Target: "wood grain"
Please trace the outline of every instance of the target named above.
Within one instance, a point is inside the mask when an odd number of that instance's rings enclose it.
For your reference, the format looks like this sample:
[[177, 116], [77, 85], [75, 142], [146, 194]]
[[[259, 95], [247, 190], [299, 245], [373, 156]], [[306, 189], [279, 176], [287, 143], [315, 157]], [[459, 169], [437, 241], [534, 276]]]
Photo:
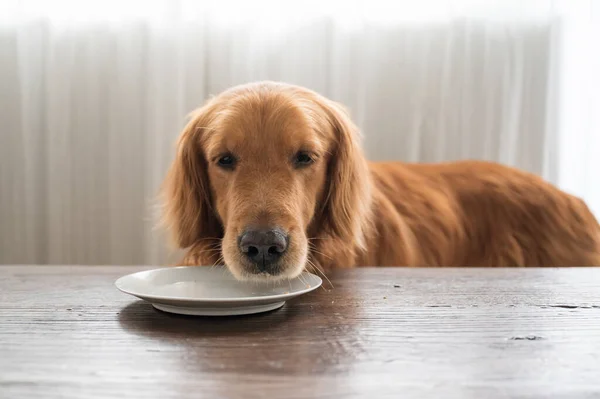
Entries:
[[340, 271], [330, 275], [334, 288], [321, 289], [287, 303], [282, 309], [265, 314], [227, 318], [205, 318], [177, 316], [156, 311], [151, 306], [117, 291], [112, 282], [119, 276], [148, 268], [130, 267], [0, 266], [0, 398], [311, 398], [585, 398], [600, 397], [600, 269], [434, 269], [370, 268]]

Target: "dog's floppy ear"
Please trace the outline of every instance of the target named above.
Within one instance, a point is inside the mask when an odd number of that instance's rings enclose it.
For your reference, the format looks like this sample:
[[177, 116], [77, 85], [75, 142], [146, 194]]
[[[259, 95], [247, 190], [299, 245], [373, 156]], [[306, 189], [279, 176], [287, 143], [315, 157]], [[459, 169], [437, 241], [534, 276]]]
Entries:
[[183, 130], [178, 139], [176, 156], [170, 167], [161, 189], [163, 208], [162, 220], [165, 227], [169, 230], [176, 245], [180, 248], [187, 248], [202, 238], [211, 238], [220, 237], [222, 228], [212, 207], [209, 180], [208, 182], [207, 163], [201, 145], [202, 135], [211, 121], [214, 105], [210, 102], [204, 106], [193, 112], [190, 120]]
[[327, 99], [322, 99], [320, 103], [334, 132], [335, 140], [331, 158], [328, 167], [328, 185], [321, 217], [326, 229], [330, 234], [346, 243], [352, 243], [362, 249], [366, 248], [365, 236], [371, 217], [371, 182], [368, 166], [360, 145], [360, 135], [357, 126], [353, 123], [345, 109], [339, 104]]

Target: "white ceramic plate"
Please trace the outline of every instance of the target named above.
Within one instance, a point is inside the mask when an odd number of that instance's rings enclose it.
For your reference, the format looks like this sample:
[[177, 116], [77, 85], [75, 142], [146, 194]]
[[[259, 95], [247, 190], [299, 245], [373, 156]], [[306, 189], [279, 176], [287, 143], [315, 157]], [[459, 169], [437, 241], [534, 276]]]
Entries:
[[168, 312], [189, 315], [216, 316], [251, 314], [277, 309], [284, 305], [285, 301], [314, 290], [322, 284], [322, 280], [318, 276], [305, 272], [295, 279], [276, 282], [239, 282], [224, 266], [214, 267], [190, 266], [192, 267], [171, 267], [139, 272], [121, 277], [115, 283], [116, 287], [123, 292], [150, 302], [157, 309]]

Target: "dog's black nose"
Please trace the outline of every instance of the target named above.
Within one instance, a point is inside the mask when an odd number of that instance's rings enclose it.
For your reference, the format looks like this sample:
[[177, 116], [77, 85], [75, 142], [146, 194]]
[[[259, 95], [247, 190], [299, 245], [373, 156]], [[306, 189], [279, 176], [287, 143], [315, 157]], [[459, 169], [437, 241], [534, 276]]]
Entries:
[[257, 266], [260, 271], [267, 272], [272, 271], [272, 267], [286, 251], [288, 244], [288, 237], [281, 231], [276, 229], [270, 230], [260, 230], [252, 229], [245, 232], [239, 237], [239, 249], [245, 256]]

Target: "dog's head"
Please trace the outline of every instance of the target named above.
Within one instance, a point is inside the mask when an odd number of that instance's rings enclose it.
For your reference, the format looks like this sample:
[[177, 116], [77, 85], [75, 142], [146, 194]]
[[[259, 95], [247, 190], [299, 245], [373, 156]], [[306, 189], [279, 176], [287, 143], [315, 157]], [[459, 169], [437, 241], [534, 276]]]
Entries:
[[163, 186], [164, 218], [179, 247], [186, 248], [205, 240], [220, 239], [223, 261], [238, 279], [250, 279], [254, 277], [291, 278], [301, 273], [306, 265], [312, 247], [310, 240], [318, 236], [359, 248], [364, 246], [364, 220], [369, 207], [370, 189], [367, 166], [358, 144], [358, 131], [342, 108], [337, 104], [309, 90], [292, 85], [264, 82], [235, 87], [217, 96], [195, 112], [179, 138], [177, 153]]

